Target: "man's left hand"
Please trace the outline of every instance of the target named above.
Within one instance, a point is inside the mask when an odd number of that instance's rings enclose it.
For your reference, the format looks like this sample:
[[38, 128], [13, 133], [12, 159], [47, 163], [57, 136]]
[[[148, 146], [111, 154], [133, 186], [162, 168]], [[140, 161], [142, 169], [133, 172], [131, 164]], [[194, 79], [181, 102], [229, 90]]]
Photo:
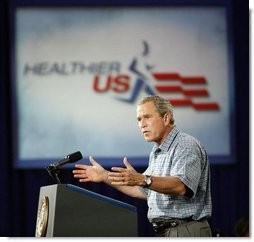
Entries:
[[118, 167], [113, 167], [110, 169], [114, 172], [109, 172], [108, 174], [108, 178], [111, 182], [112, 185], [118, 185], [137, 186], [142, 186], [144, 183], [145, 176], [137, 172], [131, 165], [128, 161], [126, 157], [125, 157], [123, 161], [124, 164], [126, 168]]

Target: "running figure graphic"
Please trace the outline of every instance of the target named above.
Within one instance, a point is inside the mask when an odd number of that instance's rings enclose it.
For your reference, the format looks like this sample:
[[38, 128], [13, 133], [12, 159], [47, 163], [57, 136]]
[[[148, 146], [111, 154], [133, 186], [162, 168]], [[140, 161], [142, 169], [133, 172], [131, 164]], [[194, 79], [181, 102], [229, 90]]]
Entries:
[[135, 57], [132, 61], [129, 67], [130, 71], [136, 74], [137, 78], [136, 77], [136, 82], [130, 97], [128, 98], [119, 98], [119, 100], [124, 101], [130, 103], [132, 103], [137, 99], [138, 95], [143, 88], [147, 94], [150, 95], [155, 95], [156, 91], [153, 84], [154, 79], [150, 72], [154, 66], [149, 65], [146, 61], [146, 57], [148, 56], [149, 52], [149, 47], [147, 42], [143, 41], [144, 50], [143, 51], [140, 57]]

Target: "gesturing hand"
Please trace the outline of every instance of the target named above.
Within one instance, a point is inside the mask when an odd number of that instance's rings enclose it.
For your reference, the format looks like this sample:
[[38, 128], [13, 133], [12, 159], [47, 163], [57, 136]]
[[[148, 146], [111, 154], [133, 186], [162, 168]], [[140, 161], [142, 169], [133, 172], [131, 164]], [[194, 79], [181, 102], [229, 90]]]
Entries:
[[136, 171], [127, 160], [126, 156], [123, 161], [124, 164], [126, 168], [118, 167], [112, 167], [111, 170], [115, 172], [109, 172], [108, 175], [108, 179], [111, 183], [113, 185], [126, 185], [131, 186], [142, 185], [144, 180], [144, 176]]
[[79, 180], [79, 182], [95, 182], [97, 183], [102, 182], [106, 179], [107, 175], [107, 171], [98, 163], [94, 160], [92, 156], [91, 157], [90, 155], [89, 160], [92, 165], [87, 165], [79, 164], [75, 165], [75, 168], [79, 168], [74, 170], [73, 169], [74, 178], [80, 179]]

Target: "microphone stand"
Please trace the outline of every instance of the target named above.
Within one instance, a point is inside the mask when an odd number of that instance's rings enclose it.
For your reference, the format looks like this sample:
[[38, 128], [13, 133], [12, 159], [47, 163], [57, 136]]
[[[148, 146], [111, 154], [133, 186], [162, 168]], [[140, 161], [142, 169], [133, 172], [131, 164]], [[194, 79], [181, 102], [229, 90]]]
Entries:
[[59, 176], [60, 170], [54, 166], [53, 165], [49, 165], [51, 166], [45, 167], [45, 168], [51, 177], [54, 181], [55, 183], [60, 184], [61, 184], [61, 182]]
[[59, 167], [67, 163], [72, 163], [77, 161], [81, 159], [82, 159], [82, 155], [80, 151], [77, 151], [67, 156], [62, 160], [58, 162], [51, 164], [47, 167], [45, 167], [45, 168], [51, 177], [54, 181], [55, 183], [60, 184], [61, 184], [60, 177], [59, 179], [59, 174], [60, 172]]

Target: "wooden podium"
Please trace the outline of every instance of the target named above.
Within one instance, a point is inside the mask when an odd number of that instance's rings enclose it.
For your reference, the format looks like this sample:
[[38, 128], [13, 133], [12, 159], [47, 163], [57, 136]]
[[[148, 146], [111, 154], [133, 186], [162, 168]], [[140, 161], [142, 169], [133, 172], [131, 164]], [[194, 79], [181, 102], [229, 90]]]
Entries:
[[54, 185], [46, 186], [40, 188], [35, 237], [41, 237], [45, 236], [48, 237], [134, 237], [138, 236], [137, 227], [137, 209], [133, 206], [122, 202], [70, 184], [58, 184]]

